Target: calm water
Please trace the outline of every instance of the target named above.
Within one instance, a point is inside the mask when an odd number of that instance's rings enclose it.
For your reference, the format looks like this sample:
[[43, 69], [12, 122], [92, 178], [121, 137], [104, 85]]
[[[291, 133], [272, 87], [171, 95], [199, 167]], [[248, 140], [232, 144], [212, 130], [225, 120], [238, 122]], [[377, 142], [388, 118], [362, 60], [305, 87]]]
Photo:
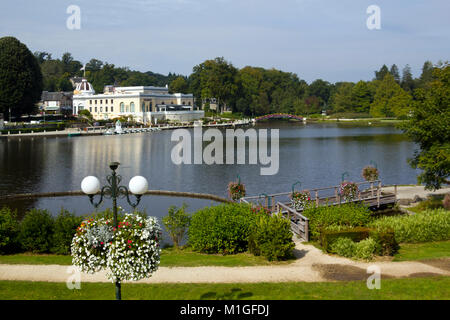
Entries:
[[[275, 122], [257, 126], [257, 128], [280, 128], [280, 163], [279, 174], [272, 176], [260, 176], [260, 165], [174, 165], [171, 160], [171, 151], [175, 143], [171, 142], [172, 131], [118, 136], [75, 137], [71, 138], [0, 139], [0, 193], [7, 194], [79, 190], [81, 181], [85, 176], [94, 175], [102, 179], [109, 173], [108, 162], [118, 161], [122, 164], [119, 171], [127, 185], [130, 178], [136, 175], [144, 175], [149, 181], [150, 189], [171, 190], [214, 194], [226, 197], [227, 184], [239, 175], [249, 195], [290, 191], [293, 183], [300, 180], [302, 188], [315, 188], [340, 184], [342, 173], [347, 172], [351, 181], [363, 181], [360, 175], [363, 167], [373, 161], [377, 164], [384, 184], [405, 184], [416, 183], [417, 172], [409, 167], [406, 160], [414, 154], [416, 146], [393, 127], [342, 127], [336, 124], [305, 125]], [[87, 196], [72, 198], [46, 199], [9, 204], [19, 208], [32, 207], [46, 208], [57, 214], [61, 206], [82, 215], [93, 211]], [[180, 205], [184, 202], [188, 203], [190, 211], [209, 205], [212, 201], [148, 196], [143, 199], [141, 208], [145, 208], [149, 214], [160, 217], [166, 214], [170, 205]], [[129, 208], [123, 201], [123, 208]]]

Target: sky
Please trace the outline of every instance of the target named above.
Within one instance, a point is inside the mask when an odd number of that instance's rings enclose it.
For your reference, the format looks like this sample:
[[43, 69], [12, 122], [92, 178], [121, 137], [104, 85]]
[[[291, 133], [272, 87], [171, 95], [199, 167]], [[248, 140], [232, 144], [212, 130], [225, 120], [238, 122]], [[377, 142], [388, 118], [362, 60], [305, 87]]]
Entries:
[[[390, 66], [395, 63], [401, 70], [407, 63], [411, 66], [414, 76], [419, 76], [424, 62], [428, 59], [434, 63], [450, 60], [450, 1], [446, 0], [272, 0], [94, 0], [1, 0], [0, 5], [0, 36], [14, 36], [27, 45], [32, 52], [41, 51], [52, 53], [53, 57], [60, 57], [65, 52], [71, 52], [75, 59], [85, 63], [94, 58], [134, 70], [155, 72], [163, 74], [173, 73], [189, 75], [193, 67], [208, 59], [223, 57], [237, 68], [248, 66], [272, 68], [294, 73], [309, 83], [320, 78], [331, 82], [371, 80], [383, 64]], [[367, 8], [371, 5], [378, 5], [381, 13], [381, 25], [379, 30], [369, 30], [366, 24], [368, 17]], [[73, 30], [67, 29], [67, 21], [71, 15], [66, 12], [71, 4], [80, 7], [81, 28]]]

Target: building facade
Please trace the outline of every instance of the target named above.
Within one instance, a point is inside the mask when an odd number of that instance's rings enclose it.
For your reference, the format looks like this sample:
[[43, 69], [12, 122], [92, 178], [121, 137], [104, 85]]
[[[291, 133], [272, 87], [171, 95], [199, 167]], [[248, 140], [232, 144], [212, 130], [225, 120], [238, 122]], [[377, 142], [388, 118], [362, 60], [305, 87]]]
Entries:
[[182, 93], [169, 94], [167, 87], [138, 86], [134, 87], [126, 87], [106, 86], [102, 94], [96, 94], [92, 86], [88, 81], [84, 79], [78, 83], [73, 98], [73, 114], [76, 115], [82, 110], [88, 110], [92, 115], [95, 120], [109, 120], [122, 117], [126, 117], [140, 123], [147, 124], [154, 123], [158, 121], [165, 120], [180, 122], [188, 122], [197, 120], [204, 117], [204, 112], [201, 110], [195, 110], [194, 103], [194, 99], [192, 94], [180, 94]]
[[48, 113], [61, 114], [71, 114], [72, 110], [73, 101], [72, 96], [73, 98], [73, 92], [53, 92], [43, 91], [41, 96], [41, 100], [39, 103], [39, 109], [44, 112]]

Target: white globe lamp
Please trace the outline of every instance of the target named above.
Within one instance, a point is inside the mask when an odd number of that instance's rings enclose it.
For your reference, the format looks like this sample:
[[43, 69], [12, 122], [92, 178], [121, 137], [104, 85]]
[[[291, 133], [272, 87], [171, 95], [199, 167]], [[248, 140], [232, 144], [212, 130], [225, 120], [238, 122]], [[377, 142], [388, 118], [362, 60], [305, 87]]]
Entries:
[[85, 194], [89, 195], [93, 195], [97, 194], [100, 190], [100, 183], [99, 179], [94, 176], [88, 176], [82, 180], [81, 187], [82, 190]]
[[145, 194], [148, 190], [148, 183], [147, 179], [141, 176], [136, 176], [132, 178], [129, 183], [129, 188], [130, 192], [136, 195], [141, 195]]

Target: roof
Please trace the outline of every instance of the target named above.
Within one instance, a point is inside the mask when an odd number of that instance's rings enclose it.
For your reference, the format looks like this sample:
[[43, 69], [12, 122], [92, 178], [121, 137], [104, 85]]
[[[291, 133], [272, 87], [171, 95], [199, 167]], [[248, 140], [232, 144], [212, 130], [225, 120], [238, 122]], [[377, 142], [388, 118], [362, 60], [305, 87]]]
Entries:
[[72, 99], [73, 93], [71, 92], [53, 92], [43, 91], [41, 97], [41, 101], [60, 101], [65, 97], [71, 99]]

